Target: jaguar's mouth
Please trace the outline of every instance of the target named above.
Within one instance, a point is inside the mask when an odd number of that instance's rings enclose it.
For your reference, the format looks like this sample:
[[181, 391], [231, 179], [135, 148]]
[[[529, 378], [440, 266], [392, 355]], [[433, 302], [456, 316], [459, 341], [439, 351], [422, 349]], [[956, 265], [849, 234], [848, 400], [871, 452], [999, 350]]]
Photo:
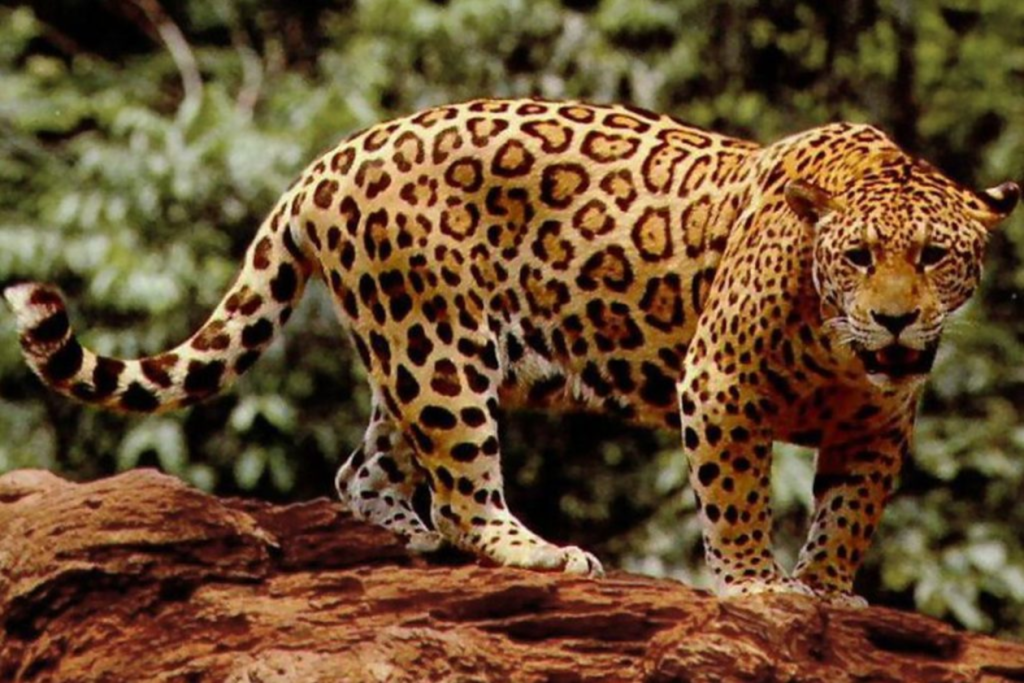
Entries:
[[856, 353], [863, 363], [868, 374], [884, 375], [893, 379], [903, 379], [927, 374], [931, 369], [935, 359], [938, 348], [937, 340], [920, 350], [911, 348], [898, 344], [893, 344], [874, 350], [855, 348]]

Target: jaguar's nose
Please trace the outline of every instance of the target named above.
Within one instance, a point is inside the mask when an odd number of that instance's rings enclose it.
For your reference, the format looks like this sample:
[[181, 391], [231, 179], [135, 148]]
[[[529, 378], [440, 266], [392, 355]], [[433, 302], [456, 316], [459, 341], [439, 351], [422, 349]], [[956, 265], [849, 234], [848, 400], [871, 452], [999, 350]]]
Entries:
[[899, 335], [902, 331], [917, 320], [920, 314], [920, 308], [906, 314], [896, 315], [885, 314], [873, 311], [871, 314], [874, 321], [887, 330], [895, 337]]

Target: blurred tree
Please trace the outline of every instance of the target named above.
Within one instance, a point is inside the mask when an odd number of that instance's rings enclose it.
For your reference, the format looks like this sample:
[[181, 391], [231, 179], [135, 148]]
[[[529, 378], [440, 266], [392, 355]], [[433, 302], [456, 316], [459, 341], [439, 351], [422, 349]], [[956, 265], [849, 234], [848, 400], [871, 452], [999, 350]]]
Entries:
[[[346, 1], [214, 0], [159, 4], [158, 0], [39, 0], [0, 7], [0, 278], [31, 277], [55, 281], [68, 292], [87, 342], [101, 352], [127, 356], [151, 353], [178, 342], [201, 322], [226, 287], [261, 215], [306, 161], [352, 130], [433, 104], [481, 96], [536, 95], [630, 102], [721, 131], [766, 140], [837, 118], [877, 122], [905, 145], [969, 184], [1024, 177], [1024, 6], [1016, 0], [852, 0], [842, 3], [669, 0], [350, 0]], [[1024, 301], [1024, 221], [1019, 216], [994, 238], [984, 290], [951, 330], [924, 404], [916, 451], [862, 576], [861, 588], [871, 600], [922, 609], [968, 627], [1024, 637], [1024, 460]], [[156, 465], [206, 489], [290, 500], [330, 494], [334, 468], [360, 438], [368, 406], [361, 370], [340, 338], [324, 291], [314, 286], [281, 341], [231, 394], [183, 413], [139, 420], [87, 410], [44, 392], [20, 360], [11, 318], [0, 314], [0, 470], [41, 465], [83, 479], [138, 465]], [[554, 539], [573, 539], [626, 566], [706, 583], [683, 459], [672, 434], [652, 434], [587, 416], [510, 415], [504, 439], [511, 503], [540, 532]], [[806, 523], [811, 471], [807, 453], [779, 447], [776, 482], [779, 542], [791, 559]]]

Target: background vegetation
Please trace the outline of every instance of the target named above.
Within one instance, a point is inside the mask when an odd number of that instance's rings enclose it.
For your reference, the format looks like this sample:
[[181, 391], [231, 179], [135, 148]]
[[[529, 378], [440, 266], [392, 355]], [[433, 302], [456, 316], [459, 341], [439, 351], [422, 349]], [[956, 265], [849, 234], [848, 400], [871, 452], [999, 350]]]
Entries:
[[[729, 133], [768, 140], [837, 118], [874, 122], [955, 177], [978, 186], [1024, 176], [1024, 4], [1016, 0], [852, 0], [841, 3], [735, 0], [729, 2], [600, 0], [307, 0], [186, 0], [161, 6], [157, 0], [46, 0], [0, 7], [0, 280], [16, 276], [55, 280], [74, 299], [74, 318], [89, 344], [103, 353], [131, 356], [158, 351], [185, 338], [218, 300], [262, 215], [307, 160], [352, 130], [433, 104], [485, 95], [538, 95], [630, 102]], [[874, 602], [920, 609], [969, 628], [1024, 638], [1024, 300], [1024, 219], [1020, 211], [992, 244], [984, 290], [950, 333], [923, 408], [916, 451], [861, 578], [860, 589]], [[330, 494], [333, 471], [360, 439], [368, 401], [353, 355], [342, 343], [323, 289], [315, 286], [281, 341], [230, 395], [180, 414], [139, 420], [87, 410], [45, 392], [20, 360], [11, 316], [0, 313], [0, 470], [45, 466], [79, 479], [136, 466], [157, 466], [208, 490], [288, 501]], [[592, 547], [612, 564], [704, 582], [695, 516], [676, 435], [658, 435], [582, 416], [515, 415], [504, 423], [511, 504], [542, 534]], [[811, 476], [808, 454], [780, 447], [776, 473], [780, 543], [791, 560], [806, 522]]]

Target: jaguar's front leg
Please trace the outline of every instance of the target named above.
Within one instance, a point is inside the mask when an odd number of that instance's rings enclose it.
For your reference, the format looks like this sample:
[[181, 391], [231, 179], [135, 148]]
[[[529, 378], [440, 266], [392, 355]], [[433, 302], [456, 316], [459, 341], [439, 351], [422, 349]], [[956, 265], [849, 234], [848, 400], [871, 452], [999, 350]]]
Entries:
[[715, 578], [719, 594], [724, 597], [767, 592], [787, 592], [810, 593], [809, 589], [788, 577], [775, 561], [772, 548], [771, 469], [771, 449], [772, 437], [762, 405], [755, 399], [745, 400], [737, 377], [723, 372], [714, 367], [690, 367], [679, 388], [684, 448], [689, 460], [691, 484], [695, 492], [702, 521], [706, 560]]
[[814, 589], [816, 593], [835, 602], [863, 607], [867, 602], [853, 593], [854, 578], [878, 525], [910, 444], [913, 422], [912, 407], [893, 416], [887, 423], [869, 431], [828, 436], [817, 454], [814, 487], [814, 514], [808, 538], [801, 552], [794, 574], [797, 579]]

